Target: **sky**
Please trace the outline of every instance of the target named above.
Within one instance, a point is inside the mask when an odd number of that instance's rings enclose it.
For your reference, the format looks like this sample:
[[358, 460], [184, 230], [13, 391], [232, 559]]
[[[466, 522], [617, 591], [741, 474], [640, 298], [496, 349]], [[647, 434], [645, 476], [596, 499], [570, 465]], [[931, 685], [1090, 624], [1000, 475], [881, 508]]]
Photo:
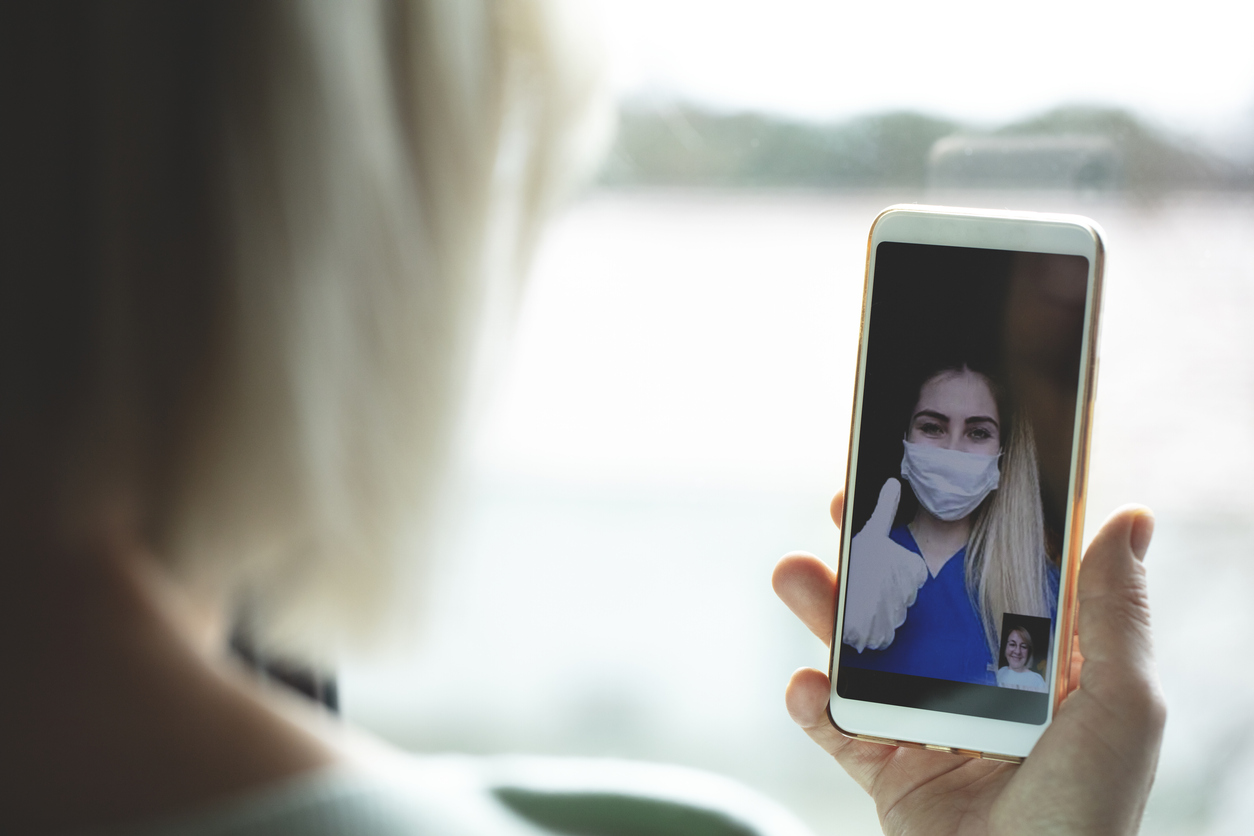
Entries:
[[1107, 2], [1100, 0], [1053, 0], [1047, 4], [998, 0], [900, 0], [858, 3], [817, 0], [597, 0], [618, 91], [628, 95], [675, 95], [727, 109], [759, 109], [820, 120], [896, 108], [907, 108], [992, 125], [1066, 103], [1113, 104], [1127, 107], [1162, 125], [1187, 134], [1245, 134], [1254, 124], [1254, 4], [1243, 0], [1191, 0], [1187, 3]]

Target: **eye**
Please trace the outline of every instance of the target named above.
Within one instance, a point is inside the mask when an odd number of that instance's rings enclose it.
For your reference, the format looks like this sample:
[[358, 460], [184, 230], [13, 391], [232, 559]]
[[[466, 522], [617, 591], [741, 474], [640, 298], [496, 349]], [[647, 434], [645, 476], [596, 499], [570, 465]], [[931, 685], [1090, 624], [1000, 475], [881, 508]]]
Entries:
[[968, 437], [976, 441], [980, 441], [980, 442], [992, 440], [994, 439], [992, 432], [986, 428], [982, 427], [975, 427], [968, 432]]
[[935, 421], [923, 421], [916, 425], [916, 430], [926, 436], [931, 437], [939, 437], [945, 435], [945, 428], [939, 423]]

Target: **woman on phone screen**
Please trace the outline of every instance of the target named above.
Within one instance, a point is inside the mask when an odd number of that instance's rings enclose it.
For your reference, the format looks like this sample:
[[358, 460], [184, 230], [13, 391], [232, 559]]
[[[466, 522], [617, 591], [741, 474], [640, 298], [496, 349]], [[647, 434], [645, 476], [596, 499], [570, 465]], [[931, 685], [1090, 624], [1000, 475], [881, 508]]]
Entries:
[[[906, 524], [894, 524], [901, 487], [895, 478], [882, 488], [876, 510], [852, 543], [848, 603], [841, 657], [841, 665], [978, 684], [995, 685], [1001, 618], [1004, 612], [1052, 618], [1056, 607], [1059, 571], [1046, 556], [1036, 451], [1030, 427], [990, 376], [963, 363], [933, 371], [922, 382], [905, 428], [901, 474], [918, 502], [918, 509]], [[885, 583], [882, 568], [891, 566], [895, 576]]]
[[1007, 635], [1002, 648], [1002, 656], [1007, 663], [998, 669], [996, 678], [998, 687], [1046, 693], [1048, 689], [1043, 677], [1035, 671], [1028, 668], [1034, 657], [1033, 642], [1029, 631], [1022, 627], [1014, 627]]

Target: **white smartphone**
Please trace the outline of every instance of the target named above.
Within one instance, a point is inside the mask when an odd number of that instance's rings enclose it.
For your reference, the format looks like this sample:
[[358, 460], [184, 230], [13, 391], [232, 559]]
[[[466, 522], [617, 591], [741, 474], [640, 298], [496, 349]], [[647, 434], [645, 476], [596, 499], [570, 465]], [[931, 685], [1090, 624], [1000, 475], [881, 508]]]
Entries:
[[848, 736], [1014, 762], [1027, 756], [1067, 691], [1094, 391], [1103, 259], [1103, 238], [1095, 222], [1078, 216], [904, 205], [885, 209], [871, 225], [841, 541], [839, 598], [832, 645], [830, 718]]

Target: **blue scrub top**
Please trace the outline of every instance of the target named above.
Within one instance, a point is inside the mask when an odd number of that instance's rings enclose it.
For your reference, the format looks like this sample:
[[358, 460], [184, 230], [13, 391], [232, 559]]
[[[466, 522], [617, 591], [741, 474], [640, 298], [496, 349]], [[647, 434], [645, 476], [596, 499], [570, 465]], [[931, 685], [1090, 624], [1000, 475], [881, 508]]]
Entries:
[[[849, 645], [842, 645], [840, 663], [845, 666], [985, 685], [996, 686], [996, 674], [979, 615], [968, 594], [965, 583], [965, 563], [966, 551], [965, 546], [948, 560], [935, 578], [930, 574], [919, 589], [915, 603], [909, 608], [905, 622], [896, 631], [894, 641], [884, 650], [865, 650], [860, 654]], [[889, 537], [898, 544], [922, 556], [921, 550], [906, 526], [891, 530]], [[1050, 588], [1056, 598], [1059, 571], [1051, 565], [1048, 569]]]

